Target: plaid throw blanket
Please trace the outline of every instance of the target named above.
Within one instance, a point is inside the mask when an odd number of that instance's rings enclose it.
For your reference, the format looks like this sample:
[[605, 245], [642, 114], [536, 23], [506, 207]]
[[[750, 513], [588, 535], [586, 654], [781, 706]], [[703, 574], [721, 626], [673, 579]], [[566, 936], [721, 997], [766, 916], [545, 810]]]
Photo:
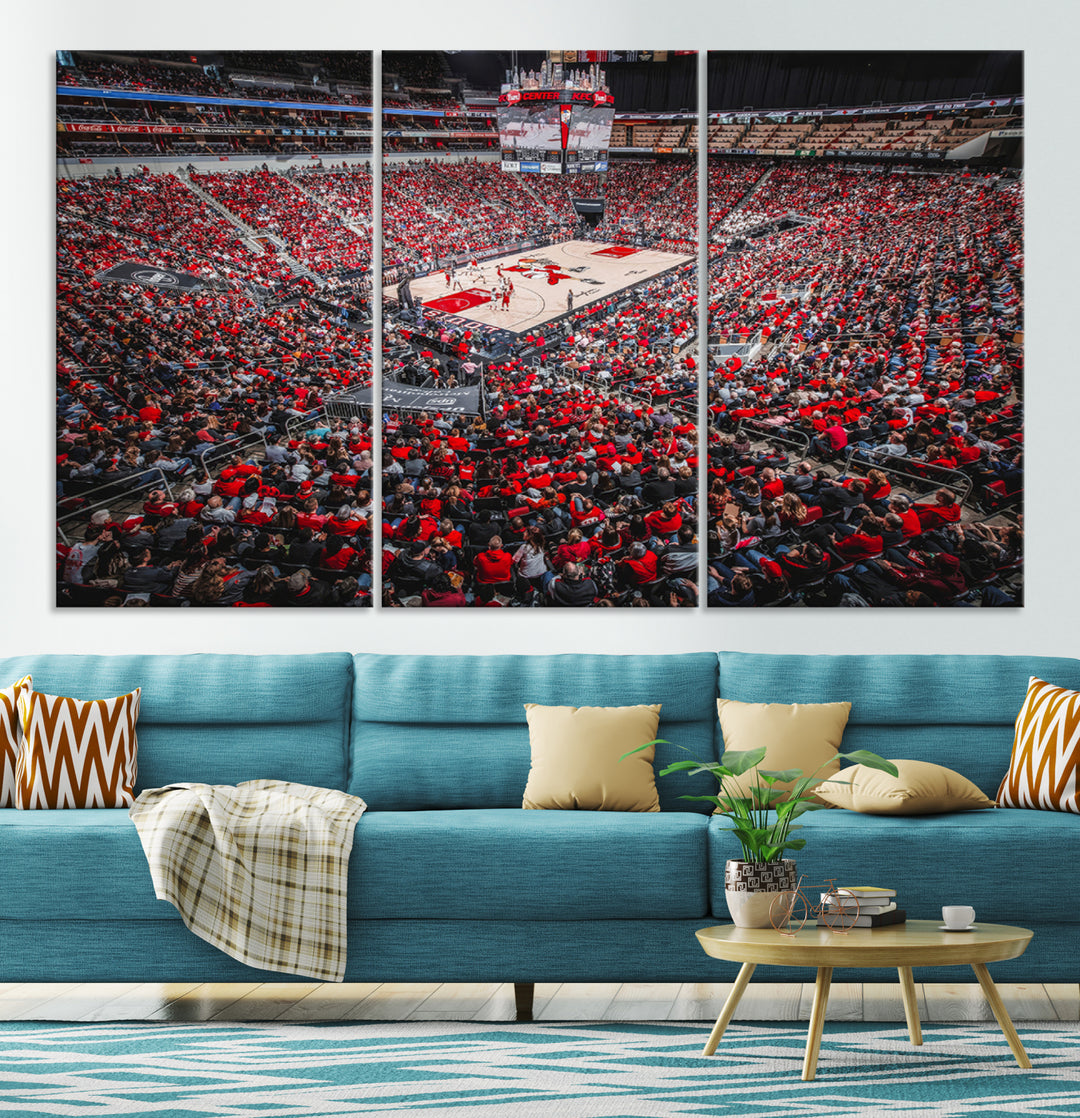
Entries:
[[346, 883], [355, 826], [366, 807], [362, 799], [334, 790], [274, 780], [253, 780], [236, 785], [178, 784], [143, 791], [129, 809], [149, 863], [157, 897], [175, 905], [190, 931], [237, 960], [255, 967], [305, 976], [324, 981], [343, 981], [346, 959]]

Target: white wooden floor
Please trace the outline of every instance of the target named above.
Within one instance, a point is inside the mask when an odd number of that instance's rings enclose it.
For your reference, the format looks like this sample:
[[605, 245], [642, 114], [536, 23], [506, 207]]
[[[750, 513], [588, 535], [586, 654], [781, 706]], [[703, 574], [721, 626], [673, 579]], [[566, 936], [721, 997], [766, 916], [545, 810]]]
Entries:
[[[51, 1020], [84, 1021], [135, 1020], [179, 1022], [219, 1021], [438, 1020], [513, 1021], [515, 1016], [513, 985], [492, 983], [464, 984], [410, 983], [324, 984], [300, 983], [196, 984], [0, 983], [0, 1020]], [[652, 984], [648, 983], [536, 984], [534, 1010], [535, 1020], [715, 1020], [731, 987], [723, 983]], [[1080, 1021], [1080, 984], [997, 984], [1013, 1021]], [[829, 1020], [901, 1022], [904, 1018], [898, 983], [834, 983], [826, 1013]], [[808, 1020], [814, 987], [806, 983], [750, 983], [734, 1020]], [[925, 1022], [994, 1020], [976, 981], [969, 984], [916, 984], [921, 1019]]]

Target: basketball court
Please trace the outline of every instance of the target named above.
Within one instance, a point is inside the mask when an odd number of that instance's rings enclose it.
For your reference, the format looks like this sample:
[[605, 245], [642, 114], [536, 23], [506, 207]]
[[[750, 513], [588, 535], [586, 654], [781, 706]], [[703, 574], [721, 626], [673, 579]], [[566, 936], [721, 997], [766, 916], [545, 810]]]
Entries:
[[[414, 299], [428, 309], [521, 334], [568, 312], [568, 293], [572, 291], [574, 311], [695, 259], [691, 256], [588, 241], [570, 241], [479, 262], [479, 271], [467, 264], [457, 269], [453, 286], [448, 288], [443, 270], [411, 281], [410, 287]], [[508, 310], [502, 309], [499, 268], [514, 286]], [[396, 284], [383, 289], [387, 301], [396, 302]]]

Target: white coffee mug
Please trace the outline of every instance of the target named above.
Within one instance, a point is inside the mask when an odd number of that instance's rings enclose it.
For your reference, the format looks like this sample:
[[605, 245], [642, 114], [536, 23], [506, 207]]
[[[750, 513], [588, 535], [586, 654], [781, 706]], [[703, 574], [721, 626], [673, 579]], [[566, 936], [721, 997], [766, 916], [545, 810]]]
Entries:
[[970, 906], [942, 906], [942, 919], [947, 928], [957, 930], [966, 928], [974, 922], [975, 916], [975, 910]]

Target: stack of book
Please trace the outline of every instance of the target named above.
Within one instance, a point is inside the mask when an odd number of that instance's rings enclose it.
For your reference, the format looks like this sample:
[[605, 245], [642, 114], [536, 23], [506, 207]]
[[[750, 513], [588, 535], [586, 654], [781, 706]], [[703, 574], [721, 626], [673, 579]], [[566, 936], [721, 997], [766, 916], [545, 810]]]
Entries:
[[[892, 889], [864, 886], [838, 887], [835, 892], [821, 893], [822, 914], [817, 920], [817, 927], [849, 927], [871, 928], [903, 923], [906, 919], [906, 913], [895, 904], [896, 891]], [[851, 914], [857, 907], [858, 914], [853, 920], [838, 918], [838, 914]]]

